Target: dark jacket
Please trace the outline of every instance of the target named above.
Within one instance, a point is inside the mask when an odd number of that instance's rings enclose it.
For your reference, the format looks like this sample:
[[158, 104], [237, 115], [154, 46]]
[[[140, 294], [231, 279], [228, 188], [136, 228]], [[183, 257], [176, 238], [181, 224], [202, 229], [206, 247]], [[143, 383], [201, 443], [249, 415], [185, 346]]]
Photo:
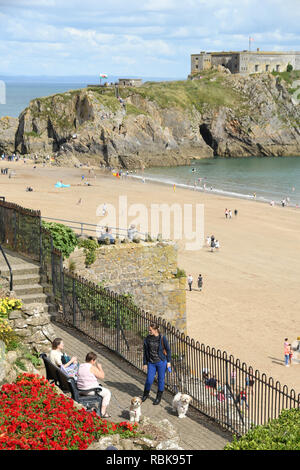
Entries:
[[[159, 357], [162, 361], [166, 361], [165, 360], [169, 363], [171, 363], [171, 352], [167, 338], [165, 336], [159, 335], [160, 339], [159, 340], [159, 348], [158, 353]], [[143, 365], [147, 365], [149, 361], [149, 346], [147, 341], [148, 337], [146, 337], [144, 341], [143, 350]], [[167, 353], [167, 357], [163, 352], [162, 342], [161, 338], [163, 338], [163, 341], [164, 347]]]

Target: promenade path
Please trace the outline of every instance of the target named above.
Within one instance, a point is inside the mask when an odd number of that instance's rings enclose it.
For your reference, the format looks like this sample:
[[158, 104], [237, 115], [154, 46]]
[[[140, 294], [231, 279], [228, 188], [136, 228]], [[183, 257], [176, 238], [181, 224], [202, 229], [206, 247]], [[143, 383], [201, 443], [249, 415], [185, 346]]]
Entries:
[[[52, 323], [56, 335], [63, 339], [66, 353], [70, 356], [77, 356], [79, 362], [84, 362], [86, 354], [90, 351], [94, 351], [102, 365], [105, 373], [105, 380], [101, 381], [112, 393], [112, 397], [108, 410], [111, 415], [111, 420], [117, 422], [129, 419], [129, 413], [130, 399], [134, 396], [141, 396], [144, 388], [145, 374], [134, 367], [99, 343], [90, 339], [75, 329], [56, 323]], [[172, 410], [172, 401], [173, 395], [166, 391], [160, 404], [153, 407], [153, 400], [156, 396], [157, 386], [154, 382], [149, 399], [142, 404], [142, 414], [159, 420], [168, 419], [177, 430], [180, 437], [180, 446], [185, 450], [222, 450], [231, 439], [231, 434], [222, 429], [195, 409], [190, 406], [186, 419], [179, 419]]]

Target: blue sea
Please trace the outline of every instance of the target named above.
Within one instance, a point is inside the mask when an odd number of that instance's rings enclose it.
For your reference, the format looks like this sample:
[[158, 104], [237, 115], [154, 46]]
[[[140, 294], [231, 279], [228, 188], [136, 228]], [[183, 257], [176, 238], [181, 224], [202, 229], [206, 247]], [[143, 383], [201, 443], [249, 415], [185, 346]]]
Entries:
[[[99, 84], [99, 78], [95, 76], [61, 77], [9, 77], [0, 75], [0, 79], [4, 84], [6, 99], [6, 104], [1, 104], [5, 100], [0, 100], [0, 117], [6, 116], [17, 117], [29, 104], [31, 100], [39, 97], [43, 97], [58, 93], [62, 93], [71, 90], [80, 89], [92, 84]], [[178, 80], [181, 78], [135, 77], [140, 78], [144, 81], [159, 81]], [[112, 83], [116, 83], [119, 77], [115, 76], [108, 76], [107, 79], [102, 79], [102, 85], [106, 82]]]
[[236, 158], [222, 158], [218, 157], [194, 161], [190, 166], [181, 166], [169, 168], [163, 167], [159, 168], [145, 169], [143, 173], [137, 176], [149, 180], [194, 190], [226, 196], [235, 197], [263, 202], [273, 202], [280, 205], [282, 200], [287, 200], [290, 206], [300, 206], [300, 156], [296, 157], [258, 157]]
[[[182, 166], [170, 168], [160, 167], [145, 170], [144, 173], [136, 176], [150, 180], [183, 187], [198, 191], [203, 191], [226, 196], [253, 199], [263, 202], [274, 201], [279, 204], [282, 199], [289, 198], [291, 206], [300, 206], [300, 156], [296, 157], [258, 157], [236, 158], [221, 158], [205, 159], [192, 162], [190, 166]], [[90, 76], [72, 77], [4, 77], [0, 75], [0, 80], [4, 81], [6, 89], [6, 104], [0, 104], [0, 117], [5, 116], [18, 117], [22, 110], [28, 106], [30, 101], [35, 98], [85, 87], [89, 84], [99, 83], [99, 78]], [[172, 80], [172, 78], [140, 77], [145, 81], [155, 81]], [[115, 83], [119, 77], [109, 76], [107, 80]], [[175, 81], [181, 78], [173, 78]]]

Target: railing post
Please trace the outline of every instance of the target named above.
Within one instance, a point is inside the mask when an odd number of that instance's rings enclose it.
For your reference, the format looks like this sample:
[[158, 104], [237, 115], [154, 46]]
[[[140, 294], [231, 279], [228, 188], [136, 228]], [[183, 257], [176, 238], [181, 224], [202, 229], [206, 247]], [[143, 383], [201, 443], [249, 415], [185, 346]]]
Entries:
[[14, 217], [13, 216], [14, 222], [14, 233], [13, 244], [14, 250], [16, 250], [17, 244], [17, 228], [16, 224], [17, 225], [16, 221], [17, 219], [16, 212], [15, 210], [13, 211]]
[[51, 235], [51, 268], [52, 284], [52, 286], [54, 297], [56, 292], [55, 271], [54, 264], [53, 243], [53, 239]]
[[75, 279], [73, 276], [72, 283], [72, 294], [73, 312], [73, 326], [76, 327], [76, 307], [75, 294], [76, 296], [75, 287]]
[[42, 245], [42, 220], [40, 215], [39, 219], [40, 223], [40, 231], [39, 242], [40, 246], [39, 247], [40, 251], [39, 256], [39, 261], [42, 266], [42, 252], [43, 254]]
[[[116, 306], [116, 313], [117, 333], [117, 343], [116, 341], [117, 352], [119, 355], [120, 351], [120, 316], [119, 305], [119, 301], [117, 301]], [[116, 299], [115, 300], [116, 302]]]
[[61, 299], [63, 311], [63, 315], [65, 316], [65, 310], [64, 293], [64, 280], [63, 263], [63, 259], [61, 254], [60, 262], [60, 266], [61, 282]]

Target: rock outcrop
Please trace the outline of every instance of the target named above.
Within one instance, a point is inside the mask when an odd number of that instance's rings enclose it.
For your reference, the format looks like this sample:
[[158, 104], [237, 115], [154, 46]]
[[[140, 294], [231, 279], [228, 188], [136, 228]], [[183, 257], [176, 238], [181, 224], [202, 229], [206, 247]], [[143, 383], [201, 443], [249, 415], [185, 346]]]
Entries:
[[58, 163], [74, 157], [97, 157], [97, 161], [113, 167], [136, 168], [155, 166], [166, 166], [187, 164], [191, 159], [218, 156], [227, 157], [300, 155], [300, 108], [293, 101], [284, 82], [270, 74], [261, 74], [253, 76], [230, 75], [215, 69], [197, 80], [157, 83], [150, 82], [139, 88], [124, 88], [120, 90], [123, 102], [118, 101], [115, 88], [89, 88], [32, 100], [29, 105], [20, 115], [18, 120], [0, 121], [0, 151], [15, 151], [21, 154], [55, 155]]

